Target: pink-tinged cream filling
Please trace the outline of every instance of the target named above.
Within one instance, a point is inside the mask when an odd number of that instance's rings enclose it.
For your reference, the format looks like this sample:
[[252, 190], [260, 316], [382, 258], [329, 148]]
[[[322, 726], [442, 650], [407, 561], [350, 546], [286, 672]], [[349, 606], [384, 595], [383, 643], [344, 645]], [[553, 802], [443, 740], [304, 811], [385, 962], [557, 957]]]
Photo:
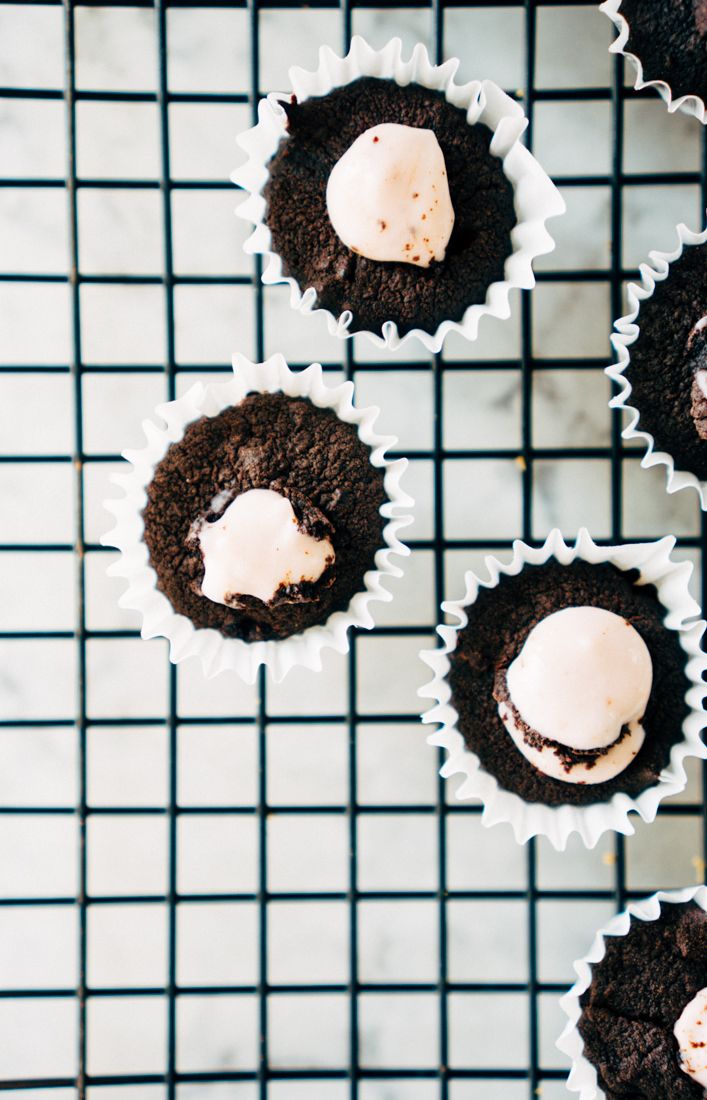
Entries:
[[[546, 775], [566, 782], [595, 784], [610, 780], [626, 768], [636, 756], [646, 738], [642, 723], [652, 684], [652, 664], [649, 652], [641, 636], [625, 619], [601, 607], [569, 607], [547, 616], [531, 630], [518, 656], [509, 667], [506, 679], [509, 701], [499, 702], [499, 715], [516, 746], [533, 765]], [[581, 753], [592, 754], [582, 761]]]
[[681, 1070], [707, 1090], [707, 988], [702, 988], [686, 1006], [674, 1027], [674, 1033], [679, 1049]]
[[231, 606], [238, 596], [252, 596], [268, 603], [282, 587], [317, 581], [336, 557], [329, 539], [317, 539], [301, 530], [289, 499], [272, 490], [252, 489], [236, 497], [215, 522], [203, 522], [196, 531], [204, 563], [204, 576], [201, 587], [202, 594], [214, 602]]
[[454, 214], [449, 189], [443, 152], [432, 130], [391, 123], [384, 123], [368, 129], [356, 139], [335, 165], [329, 176], [326, 199], [329, 218], [340, 240], [352, 251], [372, 260], [403, 262], [423, 267], [444, 259], [454, 223]]

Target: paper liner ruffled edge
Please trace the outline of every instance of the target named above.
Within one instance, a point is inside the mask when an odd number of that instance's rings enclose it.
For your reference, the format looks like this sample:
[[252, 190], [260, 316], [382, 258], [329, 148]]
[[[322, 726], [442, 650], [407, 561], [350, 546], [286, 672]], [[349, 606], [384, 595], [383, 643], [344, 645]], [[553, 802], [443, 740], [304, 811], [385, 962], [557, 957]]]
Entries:
[[641, 412], [628, 402], [632, 392], [631, 384], [624, 374], [630, 362], [629, 347], [638, 339], [641, 302], [651, 297], [657, 283], [668, 277], [671, 264], [681, 256], [685, 246], [693, 246], [707, 242], [707, 228], [697, 234], [681, 222], [676, 228], [678, 243], [676, 248], [670, 252], [653, 251], [648, 254], [652, 264], [640, 264], [641, 283], [629, 283], [627, 290], [629, 313], [614, 322], [615, 331], [611, 336], [611, 343], [619, 360], [606, 368], [606, 374], [619, 387], [619, 391], [610, 401], [610, 407], [623, 409], [629, 418], [621, 433], [625, 440], [641, 440], [646, 448], [640, 465], [646, 469], [660, 464], [666, 467], [666, 488], [669, 495], [685, 488], [695, 489], [698, 493], [702, 510], [707, 509], [707, 482], [699, 480], [693, 473], [677, 469], [671, 454], [656, 449], [653, 435], [639, 427]]
[[580, 997], [590, 985], [592, 976], [592, 965], [599, 962], [605, 955], [605, 936], [625, 936], [629, 930], [631, 916], [646, 921], [656, 920], [660, 915], [662, 903], [679, 904], [694, 901], [707, 912], [707, 887], [701, 885], [669, 891], [660, 891], [649, 897], [638, 902], [629, 903], [626, 909], [612, 918], [607, 924], [598, 931], [590, 949], [584, 957], [573, 964], [578, 979], [572, 987], [560, 1000], [560, 1005], [569, 1020], [562, 1034], [556, 1042], [556, 1047], [571, 1059], [571, 1067], [566, 1084], [569, 1091], [579, 1093], [581, 1100], [597, 1100], [605, 1095], [599, 1086], [596, 1070], [583, 1053], [584, 1045], [577, 1026], [581, 1013]]
[[608, 16], [619, 33], [609, 47], [610, 53], [621, 54], [630, 61], [635, 70], [636, 76], [633, 86], [638, 91], [648, 88], [655, 88], [665, 103], [670, 114], [680, 111], [696, 119], [703, 124], [707, 123], [707, 114], [704, 101], [695, 94], [690, 94], [674, 97], [670, 85], [662, 79], [644, 80], [642, 63], [636, 55], [624, 49], [629, 37], [630, 30], [628, 21], [620, 11], [622, 0], [604, 0], [598, 9]]
[[349, 53], [343, 59], [326, 46], [320, 48], [318, 69], [310, 72], [294, 66], [289, 73], [293, 90], [299, 100], [323, 95], [364, 75], [392, 79], [402, 86], [415, 82], [444, 93], [450, 103], [466, 110], [470, 125], [480, 121], [494, 132], [490, 151], [502, 159], [505, 174], [514, 187], [517, 222], [511, 234], [513, 251], [506, 261], [503, 280], [490, 285], [485, 302], [468, 307], [461, 322], [444, 320], [433, 334], [417, 328], [401, 337], [394, 321], [385, 322], [380, 332], [349, 332], [352, 316], [349, 310], [337, 317], [324, 308], [316, 308], [316, 292], [311, 286], [302, 291], [294, 279], [283, 274], [281, 258], [271, 250], [271, 233], [264, 221], [266, 205], [262, 192], [268, 177], [268, 163], [285, 135], [285, 112], [279, 101], [283, 96], [272, 93], [258, 104], [258, 124], [236, 138], [249, 159], [231, 175], [232, 181], [250, 194], [236, 210], [237, 215], [255, 226], [245, 245], [245, 252], [264, 256], [263, 284], [289, 284], [291, 306], [304, 314], [324, 314], [330, 333], [342, 339], [357, 335], [367, 336], [377, 346], [395, 350], [407, 341], [417, 338], [432, 354], [440, 351], [448, 334], [456, 331], [471, 341], [477, 338], [480, 319], [486, 314], [507, 320], [511, 313], [509, 297], [512, 289], [531, 289], [535, 284], [532, 260], [553, 250], [555, 245], [544, 222], [565, 212], [565, 202], [553, 183], [520, 139], [528, 124], [521, 107], [491, 81], [473, 81], [459, 86], [454, 79], [460, 62], [453, 58], [438, 66], [432, 64], [423, 43], [415, 45], [410, 60], [403, 61], [401, 39], [393, 38], [380, 50], [372, 49], [361, 36], [353, 36]]
[[[504, 822], [510, 824], [518, 843], [526, 843], [531, 837], [544, 834], [558, 851], [564, 849], [571, 834], [578, 833], [587, 847], [592, 849], [604, 833], [612, 830], [629, 836], [635, 831], [628, 815], [633, 811], [648, 823], [655, 818], [661, 799], [681, 792], [686, 786], [685, 759], [692, 756], [706, 758], [707, 752], [700, 735], [705, 725], [704, 700], [707, 688], [702, 679], [707, 663], [699, 643], [706, 625], [699, 617], [702, 611], [687, 589], [693, 566], [688, 562], [674, 562], [670, 556], [676, 540], [671, 536], [649, 543], [597, 547], [586, 529], [581, 529], [574, 545], [567, 545], [558, 529], [552, 529], [543, 546], [535, 549], [519, 540], [514, 542], [511, 562], [503, 563], [491, 555], [484, 558], [489, 577], [483, 578], [470, 570], [465, 573], [466, 592], [461, 600], [443, 602], [442, 611], [458, 621], [453, 625], [441, 624], [436, 629], [443, 644], [439, 649], [421, 652], [421, 659], [433, 670], [433, 680], [418, 691], [421, 697], [435, 700], [435, 704], [422, 715], [422, 722], [440, 727], [428, 737], [428, 744], [447, 750], [448, 755], [439, 773], [445, 778], [460, 774], [466, 777], [456, 793], [458, 799], [477, 798], [483, 803], [482, 823], [488, 827]], [[482, 768], [478, 757], [468, 749], [457, 725], [458, 715], [451, 701], [451, 691], [447, 678], [450, 665], [449, 654], [454, 650], [459, 632], [469, 622], [465, 608], [474, 603], [480, 588], [495, 588], [501, 575], [517, 575], [525, 565], [541, 565], [553, 557], [565, 565], [578, 558], [593, 563], [610, 562], [623, 570], [639, 568], [642, 582], [654, 584], [666, 612], [665, 625], [677, 632], [686, 657], [686, 674], [691, 684], [685, 696], [690, 709], [683, 725], [684, 739], [672, 747], [669, 766], [664, 769], [657, 783], [634, 798], [619, 792], [610, 801], [586, 806], [551, 806], [525, 802], [517, 795], [500, 787], [496, 778]]]
[[[388, 602], [393, 598], [385, 585], [385, 578], [403, 576], [392, 557], [410, 554], [398, 533], [411, 522], [412, 500], [399, 485], [408, 459], [389, 459], [386, 454], [397, 442], [395, 438], [379, 436], [373, 429], [379, 411], [377, 407], [355, 408], [353, 383], [348, 381], [335, 386], [327, 385], [320, 364], [312, 364], [299, 373], [290, 370], [283, 356], [277, 353], [259, 365], [238, 354], [233, 358], [233, 375], [228, 381], [205, 385], [197, 382], [180, 399], [158, 405], [154, 411], [164, 426], [147, 419], [142, 424], [148, 443], [143, 449], [123, 452], [132, 469], [113, 475], [111, 480], [123, 490], [123, 497], [104, 502], [116, 521], [115, 526], [101, 538], [101, 544], [119, 549], [121, 558], [109, 567], [109, 575], [128, 580], [128, 587], [118, 602], [124, 608], [142, 613], [142, 638], [166, 637], [170, 642], [170, 659], [174, 664], [191, 657], [200, 658], [205, 676], [210, 677], [230, 668], [252, 684], [261, 665], [267, 665], [277, 683], [295, 666], [321, 670], [323, 649], [331, 648], [342, 654], [348, 650], [348, 633], [351, 628], [370, 629], [375, 623], [369, 606], [376, 600]], [[359, 437], [371, 450], [371, 464], [385, 470], [384, 483], [387, 499], [380, 512], [388, 520], [383, 531], [384, 545], [376, 553], [375, 568], [364, 575], [364, 589], [355, 595], [346, 611], [334, 612], [327, 621], [288, 638], [250, 643], [224, 636], [214, 629], [196, 628], [186, 616], [176, 613], [165, 595], [158, 591], [144, 538], [142, 512], [146, 503], [146, 489], [157, 465], [171, 444], [182, 438], [186, 425], [203, 415], [212, 416], [243, 399], [248, 392], [281, 392], [294, 397], [308, 397], [316, 406], [332, 409], [341, 420], [356, 426]]]

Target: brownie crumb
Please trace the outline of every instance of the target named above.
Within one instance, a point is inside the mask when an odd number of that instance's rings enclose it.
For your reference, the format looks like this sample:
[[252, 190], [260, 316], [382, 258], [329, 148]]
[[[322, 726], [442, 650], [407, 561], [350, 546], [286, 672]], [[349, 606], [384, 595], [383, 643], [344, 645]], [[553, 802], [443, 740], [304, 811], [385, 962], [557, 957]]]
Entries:
[[672, 1029], [686, 1006], [707, 983], [707, 915], [696, 903], [673, 904], [665, 903], [657, 921], [647, 922], [632, 918], [629, 932], [624, 936], [606, 937], [606, 953], [603, 959], [592, 967], [592, 982], [581, 998], [582, 1013], [578, 1025], [586, 1057], [595, 1067], [607, 1100], [633, 1097], [645, 1100], [702, 1100], [705, 1090], [680, 1069], [679, 1050]]
[[[665, 611], [652, 585], [637, 585], [638, 571], [623, 572], [612, 565], [576, 561], [568, 566], [552, 561], [540, 566], [526, 565], [518, 576], [502, 576], [496, 588], [481, 588], [475, 603], [466, 608], [470, 622], [460, 631], [456, 647], [450, 657], [449, 679], [460, 732], [487, 772], [495, 776], [501, 787], [517, 794], [527, 802], [582, 805], [606, 801], [619, 791], [634, 795], [655, 784], [662, 769], [668, 764], [671, 746], [683, 738], [682, 725], [688, 711], [685, 695], [689, 686], [684, 669], [685, 659], [677, 634], [664, 626]], [[608, 782], [593, 784], [568, 784], [542, 774], [521, 754], [502, 723], [494, 695], [533, 627], [549, 614], [571, 606], [603, 606], [626, 619], [640, 634], [649, 650], [653, 666], [653, 684], [643, 723], [646, 735], [641, 751], [626, 769]]]
[[[396, 322], [401, 335], [417, 327], [432, 334], [444, 319], [460, 321], [469, 305], [484, 302], [490, 284], [503, 279], [505, 261], [512, 251], [510, 233], [516, 221], [513, 188], [503, 171], [502, 161], [490, 153], [491, 131], [482, 124], [469, 125], [464, 111], [448, 103], [443, 94], [412, 84], [402, 89], [392, 80], [363, 78], [321, 97], [285, 104], [289, 134], [271, 160], [265, 194], [267, 204], [266, 221], [272, 233], [273, 250], [281, 257], [285, 274], [294, 278], [302, 289], [315, 288], [318, 305], [338, 316], [347, 309], [354, 314], [350, 331], [379, 331], [387, 320]], [[385, 121], [433, 130], [444, 154], [455, 220], [445, 259], [424, 269], [405, 263], [372, 261], [349, 250], [336, 234], [327, 214], [326, 191], [329, 174], [338, 160], [364, 131]]]
[[628, 23], [629, 33], [626, 51], [634, 54], [641, 61], [644, 81], [661, 80], [670, 85], [673, 98], [691, 94], [707, 100], [707, 0], [622, 0], [620, 11]]
[[672, 264], [667, 278], [657, 283], [653, 295], [642, 302], [638, 318], [639, 336], [630, 347], [630, 360], [624, 375], [633, 387], [629, 403], [639, 411], [639, 427], [654, 436], [656, 448], [671, 455], [677, 469], [689, 471], [702, 480], [707, 479], [707, 447], [696, 428], [692, 415], [694, 377], [701, 341], [690, 342], [691, 331], [707, 312], [707, 245], [686, 246], [681, 257]]
[[[252, 641], [287, 637], [326, 620], [332, 613], [346, 609], [355, 593], [363, 589], [364, 574], [373, 567], [376, 551], [382, 546], [385, 521], [379, 511], [386, 498], [383, 469], [371, 465], [369, 448], [359, 439], [355, 426], [341, 421], [332, 410], [319, 408], [308, 400], [277, 394], [253, 394], [212, 418], [203, 417], [188, 426], [182, 440], [170, 446], [147, 489], [148, 501], [144, 511], [145, 539], [160, 590], [167, 596], [175, 611], [188, 617], [199, 628], [214, 628], [226, 636]], [[238, 607], [216, 604], [200, 593], [204, 569], [198, 541], [193, 538], [193, 524], [205, 518], [216, 519], [236, 496], [252, 489], [271, 489], [288, 497], [303, 528], [316, 537], [329, 537], [335, 550], [335, 563], [318, 582], [291, 587], [268, 605], [254, 597], [240, 597]]]

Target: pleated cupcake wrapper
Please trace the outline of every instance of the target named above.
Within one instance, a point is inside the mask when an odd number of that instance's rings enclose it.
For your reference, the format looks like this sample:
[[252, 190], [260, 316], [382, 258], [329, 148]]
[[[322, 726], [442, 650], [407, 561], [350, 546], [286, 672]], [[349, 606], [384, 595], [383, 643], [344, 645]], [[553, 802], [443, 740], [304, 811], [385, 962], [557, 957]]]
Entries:
[[657, 450], [653, 436], [640, 426], [640, 411], [630, 404], [632, 388], [625, 372], [630, 362], [630, 347], [639, 336], [641, 303], [652, 296], [657, 284], [668, 277], [671, 264], [681, 256], [685, 247], [704, 243], [707, 239], [707, 229], [699, 233], [693, 232], [683, 224], [676, 226], [677, 246], [672, 252], [652, 251], [649, 255], [652, 264], [640, 264], [641, 284], [628, 284], [629, 313], [616, 321], [611, 339], [618, 361], [605, 369], [609, 378], [618, 385], [620, 392], [609, 401], [612, 408], [622, 408], [628, 415], [621, 436], [627, 440], [641, 440], [646, 448], [640, 464], [645, 468], [662, 465], [666, 468], [667, 493], [673, 493], [687, 487], [697, 490], [703, 510], [707, 509], [707, 482], [699, 480], [693, 473], [676, 469], [673, 457], [669, 453]]
[[[484, 303], [469, 306], [461, 321], [444, 320], [432, 335], [417, 328], [401, 337], [394, 321], [387, 321], [378, 332], [364, 331], [377, 347], [396, 348], [417, 337], [430, 352], [439, 352], [448, 334], [456, 331], [471, 341], [477, 338], [480, 319], [486, 314], [503, 319], [510, 317], [510, 293], [513, 288], [531, 289], [535, 283], [532, 260], [555, 249], [553, 241], [544, 222], [565, 212], [565, 203], [554, 184], [520, 140], [528, 122], [520, 106], [491, 81], [475, 81], [461, 85], [454, 80], [460, 62], [453, 58], [439, 66], [432, 65], [424, 45], [417, 43], [409, 60], [403, 60], [401, 40], [393, 37], [380, 51], [372, 48], [359, 36], [354, 37], [348, 54], [342, 58], [325, 46], [319, 50], [319, 66], [313, 73], [294, 66], [288, 75], [298, 101], [322, 95], [365, 76], [391, 79], [403, 87], [413, 82], [444, 93], [448, 102], [466, 111], [469, 124], [483, 123], [494, 132], [490, 151], [503, 160], [504, 173], [514, 186], [517, 223], [511, 234], [513, 252], [506, 260], [503, 280], [490, 284]], [[258, 125], [238, 137], [238, 143], [248, 155], [248, 161], [232, 174], [232, 180], [250, 194], [237, 210], [237, 214], [254, 225], [254, 231], [244, 246], [247, 253], [264, 256], [264, 284], [289, 284], [291, 306], [303, 313], [324, 313], [330, 333], [344, 339], [364, 332], [351, 333], [352, 313], [346, 310], [339, 316], [317, 307], [314, 287], [301, 289], [297, 282], [284, 274], [281, 258], [272, 250], [271, 232], [265, 223], [266, 201], [262, 193], [268, 178], [268, 164], [286, 134], [286, 114], [279, 100], [284, 97], [272, 94], [258, 104]]]
[[693, 901], [707, 912], [707, 887], [702, 885], [669, 891], [660, 891], [648, 898], [629, 904], [626, 910], [612, 918], [597, 934], [588, 953], [573, 964], [578, 979], [569, 991], [560, 999], [560, 1005], [569, 1020], [556, 1044], [557, 1048], [571, 1059], [571, 1069], [566, 1083], [569, 1091], [579, 1093], [579, 1100], [598, 1100], [606, 1095], [599, 1086], [597, 1073], [594, 1067], [584, 1055], [584, 1044], [577, 1026], [581, 1013], [580, 998], [589, 987], [592, 979], [592, 966], [602, 960], [606, 951], [605, 937], [610, 936], [624, 936], [629, 932], [632, 917], [645, 921], [657, 921], [663, 904], [683, 904]]
[[[356, 409], [353, 403], [354, 387], [350, 381], [334, 386], [326, 385], [321, 367], [316, 364], [294, 374], [280, 354], [256, 365], [238, 354], [234, 359], [234, 375], [229, 381], [207, 385], [196, 383], [182, 398], [157, 406], [156, 413], [162, 424], [147, 420], [142, 423], [148, 443], [143, 449], [123, 452], [131, 470], [113, 476], [112, 481], [124, 490], [122, 499], [106, 501], [105, 506], [114, 516], [117, 523], [100, 541], [121, 551], [119, 560], [109, 568], [109, 574], [127, 580], [129, 585], [119, 602], [122, 608], [141, 612], [143, 638], [166, 637], [170, 642], [170, 659], [176, 664], [190, 657], [198, 657], [208, 678], [228, 669], [236, 671], [246, 682], [253, 682], [260, 666], [267, 665], [275, 681], [280, 681], [296, 665], [320, 671], [323, 650], [331, 648], [342, 654], [348, 650], [348, 631], [353, 627], [369, 629], [373, 626], [372, 602], [392, 600], [385, 579], [403, 574], [392, 558], [410, 553], [398, 533], [411, 522], [412, 499], [401, 489], [400, 480], [407, 465], [407, 459], [389, 459], [386, 452], [398, 442], [394, 438], [379, 436], [374, 430], [378, 408]], [[317, 407], [332, 409], [341, 420], [356, 426], [360, 440], [371, 448], [371, 463], [385, 471], [384, 484], [387, 500], [380, 510], [387, 522], [383, 532], [384, 546], [376, 553], [375, 568], [365, 573], [363, 590], [355, 594], [347, 610], [333, 613], [326, 622], [285, 639], [248, 642], [225, 637], [216, 629], [196, 628], [188, 618], [175, 612], [166, 596], [157, 589], [157, 580], [144, 539], [143, 510], [147, 502], [146, 490], [170, 445], [182, 439], [187, 425], [204, 415], [210, 417], [239, 402], [250, 392], [282, 392], [292, 397], [307, 397]]]
[[[699, 735], [705, 724], [704, 698], [707, 690], [701, 679], [707, 663], [699, 644], [706, 624], [698, 620], [701, 610], [687, 589], [693, 565], [670, 559], [675, 540], [672, 536], [651, 543], [598, 547], [584, 528], [573, 546], [565, 543], [559, 530], [554, 528], [541, 548], [534, 548], [516, 540], [511, 561], [505, 564], [490, 555], [484, 561], [489, 576], [483, 579], [471, 571], [465, 574], [466, 593], [461, 600], [442, 603], [443, 612], [457, 620], [455, 624], [436, 627], [443, 644], [441, 648], [420, 654], [434, 674], [433, 680], [418, 692], [421, 697], [434, 700], [436, 704], [424, 714], [421, 721], [439, 726], [428, 738], [428, 744], [445, 749], [448, 754], [440, 773], [446, 779], [458, 774], [465, 778], [456, 793], [459, 799], [476, 798], [483, 803], [482, 823], [489, 827], [504, 822], [510, 824], [519, 844], [536, 835], [546, 836], [557, 850], [563, 850], [571, 834], [578, 833], [587, 847], [592, 848], [607, 830], [630, 835], [635, 832], [629, 816], [634, 811], [646, 822], [654, 820], [662, 798], [681, 792], [686, 786], [685, 758], [707, 756]], [[639, 569], [642, 582], [654, 584], [666, 613], [665, 626], [677, 632], [686, 657], [686, 672], [690, 685], [685, 697], [691, 709], [683, 725], [683, 739], [671, 749], [669, 765], [663, 770], [656, 784], [635, 797], [620, 792], [606, 802], [584, 806], [567, 805], [555, 806], [526, 802], [518, 795], [502, 788], [494, 776], [483, 769], [477, 756], [468, 749], [460, 731], [449, 682], [450, 656], [457, 644], [459, 633], [468, 623], [467, 608], [475, 602], [480, 588], [496, 588], [502, 575], [518, 575], [526, 565], [540, 566], [553, 558], [565, 565], [578, 559], [597, 564], [609, 562], [623, 570]], [[509, 736], [508, 753], [519, 752]]]
[[704, 101], [698, 96], [694, 94], [674, 96], [670, 85], [662, 79], [644, 80], [642, 62], [636, 55], [625, 49], [630, 33], [629, 23], [621, 12], [622, 0], [604, 0], [599, 9], [608, 16], [618, 31], [618, 35], [609, 48], [611, 53], [620, 54], [629, 60], [636, 72], [636, 77], [633, 85], [634, 89], [655, 88], [665, 102], [669, 112], [673, 113], [679, 110], [697, 119], [704, 125], [707, 121]]

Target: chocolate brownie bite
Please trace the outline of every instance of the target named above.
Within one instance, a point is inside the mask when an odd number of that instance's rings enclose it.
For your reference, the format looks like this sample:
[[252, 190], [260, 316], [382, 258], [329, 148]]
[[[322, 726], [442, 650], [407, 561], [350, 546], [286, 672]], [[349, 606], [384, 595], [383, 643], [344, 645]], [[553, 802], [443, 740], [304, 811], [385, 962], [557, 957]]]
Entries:
[[291, 637], [347, 608], [353, 596], [365, 587], [364, 574], [374, 567], [376, 552], [384, 545], [382, 507], [386, 499], [383, 470], [371, 464], [370, 449], [362, 442], [354, 425], [342, 421], [332, 410], [314, 405], [308, 398], [294, 398], [281, 393], [253, 393], [214, 416], [203, 416], [188, 425], [181, 440], [171, 444], [148, 485], [143, 532], [159, 587], [176, 612], [189, 618], [196, 628], [212, 628], [228, 638], [256, 641]]
[[704, 103], [707, 98], [707, 0], [622, 0], [619, 12], [628, 23], [629, 33], [625, 50], [635, 55], [641, 63], [644, 81], [660, 80], [669, 85], [673, 99], [688, 95], [699, 97]]
[[513, 186], [504, 173], [502, 160], [490, 152], [492, 133], [483, 123], [468, 124], [465, 111], [449, 103], [443, 94], [413, 83], [403, 87], [388, 79], [362, 77], [321, 97], [285, 102], [288, 134], [271, 160], [266, 188], [266, 222], [272, 235], [272, 250], [280, 256], [285, 274], [297, 282], [301, 290], [314, 287], [318, 305], [338, 317], [347, 310], [353, 315], [349, 331], [380, 331], [386, 322], [394, 321], [401, 336], [416, 328], [432, 334], [444, 320], [460, 321], [469, 306], [484, 302], [490, 285], [504, 278], [504, 263], [512, 251], [511, 231], [516, 223]]
[[667, 452], [672, 458], [677, 469], [690, 472], [703, 482], [707, 476], [707, 243], [685, 246], [682, 255], [671, 264], [666, 278], [656, 282], [653, 294], [642, 302], [636, 323], [639, 327], [638, 337], [629, 347], [630, 359], [623, 373], [631, 388], [630, 404], [639, 412], [639, 428], [653, 436], [657, 450]]
[[584, 806], [607, 801], [621, 791], [633, 797], [654, 784], [669, 761], [672, 746], [683, 739], [683, 723], [688, 713], [686, 659], [677, 633], [664, 625], [666, 610], [653, 586], [639, 582], [639, 570], [624, 571], [608, 563], [593, 564], [578, 558], [566, 565], [552, 559], [541, 565], [526, 565], [516, 576], [502, 574], [494, 587], [481, 587], [474, 602], [465, 608], [469, 622], [459, 630], [447, 677], [459, 732], [486, 772], [495, 777], [500, 787], [519, 796], [525, 803]]
[[646, 921], [632, 916], [627, 934], [605, 936], [605, 956], [592, 966], [591, 984], [580, 997], [581, 1013], [577, 1026], [584, 1044], [584, 1055], [595, 1068], [606, 1100], [633, 1097], [652, 1100], [703, 1100], [707, 1083], [707, 913], [695, 902], [663, 903], [657, 920]]

